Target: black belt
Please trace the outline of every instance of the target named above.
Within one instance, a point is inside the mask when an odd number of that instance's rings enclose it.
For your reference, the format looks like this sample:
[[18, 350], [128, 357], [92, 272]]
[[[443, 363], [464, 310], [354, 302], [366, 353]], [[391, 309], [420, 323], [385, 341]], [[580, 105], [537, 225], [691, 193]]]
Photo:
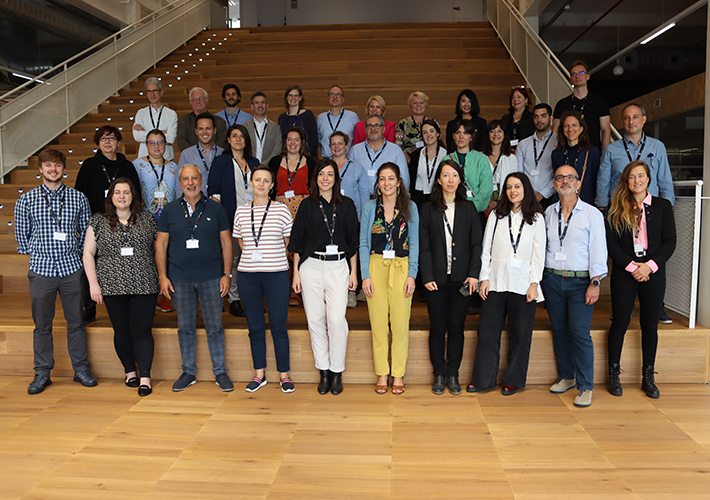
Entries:
[[574, 271], [560, 270], [549, 268], [545, 268], [545, 271], [568, 278], [572, 277], [585, 278], [591, 277], [588, 271]]
[[316, 253], [311, 257], [318, 259], [322, 261], [337, 261], [342, 260], [347, 258], [346, 254], [342, 252], [341, 252], [337, 254], [322, 254]]

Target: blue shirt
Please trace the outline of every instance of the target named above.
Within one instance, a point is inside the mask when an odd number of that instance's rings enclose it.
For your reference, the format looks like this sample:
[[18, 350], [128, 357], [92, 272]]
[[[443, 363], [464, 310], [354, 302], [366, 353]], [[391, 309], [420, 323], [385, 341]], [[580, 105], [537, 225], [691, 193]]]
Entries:
[[[516, 150], [516, 155], [518, 162], [518, 168], [520, 172], [524, 172], [529, 178], [532, 184], [535, 193], [541, 193], [544, 198], [548, 198], [554, 194], [553, 177], [551, 154], [557, 145], [557, 135], [550, 130], [543, 136], [542, 140], [538, 139], [537, 132], [520, 142]], [[537, 152], [537, 160], [535, 157], [535, 152]]]
[[367, 141], [354, 145], [351, 150], [349, 155], [353, 161], [362, 165], [369, 180], [368, 185], [370, 194], [374, 194], [374, 187], [377, 180], [377, 171], [380, 165], [387, 162], [392, 162], [398, 165], [402, 181], [406, 189], [409, 189], [410, 182], [407, 162], [405, 156], [400, 147], [393, 143], [384, 140], [383, 144], [379, 151], [375, 152], [369, 145]]
[[[199, 167], [202, 177], [201, 191], [207, 196], [207, 187], [210, 167], [215, 158], [223, 153], [223, 149], [215, 144], [211, 149], [208, 157], [202, 145], [198, 143], [197, 145], [187, 148], [181, 152], [178, 167], [178, 175], [181, 168], [186, 164], [193, 164]], [[177, 198], [183, 196], [183, 191], [178, 177], [175, 190]]]
[[[84, 239], [91, 212], [87, 198], [83, 193], [62, 184], [53, 192], [44, 184], [21, 195], [15, 205], [14, 215], [15, 223], [15, 234], [19, 254], [29, 255], [29, 270], [46, 277], [64, 277], [72, 274], [81, 268]], [[66, 234], [64, 241], [54, 238], [55, 232]]]
[[363, 205], [370, 199], [370, 179], [362, 165], [349, 159], [340, 172], [340, 182], [341, 194], [353, 200], [356, 208], [358, 220], [360, 220]]
[[227, 128], [233, 125], [238, 124], [242, 124], [253, 119], [252, 115], [241, 110], [238, 106], [234, 114], [230, 114], [227, 108], [215, 114], [215, 116], [219, 116], [225, 121]]
[[[622, 172], [627, 165], [638, 158], [648, 164], [651, 172], [651, 181], [647, 191], [653, 196], [664, 198], [674, 205], [675, 201], [673, 182], [665, 146], [661, 141], [648, 136], [644, 133], [638, 147], [625, 137], [612, 143], [606, 147], [603, 153], [597, 179], [597, 188], [595, 205], [599, 207], [609, 207], [610, 198], [618, 183]], [[625, 142], [632, 160], [627, 155], [624, 144]], [[639, 158], [639, 151], [645, 140], [643, 150]]]
[[[545, 267], [558, 270], [581, 271], [588, 271], [591, 277], [599, 276], [604, 278], [608, 273], [607, 264], [606, 232], [603, 217], [600, 211], [594, 207], [578, 199], [570, 217], [569, 224], [565, 234], [565, 220], [561, 222], [562, 232], [565, 236], [561, 245], [560, 240], [560, 215], [561, 205], [560, 201], [548, 207], [545, 213], [545, 218], [547, 237]], [[566, 255], [566, 260], [558, 260], [554, 257], [559, 254]]]
[[321, 156], [325, 158], [331, 158], [332, 154], [330, 148], [330, 136], [336, 131], [340, 131], [346, 134], [349, 138], [349, 144], [348, 153], [352, 147], [354, 136], [354, 129], [356, 124], [360, 121], [358, 115], [352, 111], [342, 109], [340, 114], [336, 116], [329, 111], [320, 114], [317, 119], [317, 126], [319, 142], [321, 147]]
[[[176, 198], [176, 186], [179, 186], [178, 173], [178, 167], [173, 161], [166, 161], [164, 166], [160, 163], [151, 165], [150, 163], [141, 158], [136, 158], [133, 163], [140, 180], [140, 188], [144, 205], [144, 211], [149, 212], [159, 218], [160, 214], [165, 206]], [[160, 197], [156, 196], [156, 192], [162, 192], [164, 196]]]

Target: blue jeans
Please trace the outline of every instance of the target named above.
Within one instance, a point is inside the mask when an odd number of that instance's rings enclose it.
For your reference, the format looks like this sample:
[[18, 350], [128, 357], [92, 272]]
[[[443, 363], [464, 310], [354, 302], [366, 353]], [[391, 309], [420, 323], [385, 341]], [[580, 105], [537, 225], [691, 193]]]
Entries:
[[590, 325], [594, 306], [585, 304], [585, 295], [590, 283], [590, 278], [568, 278], [548, 272], [544, 272], [542, 283], [543, 290], [547, 304], [547, 310], [552, 328], [554, 349], [560, 378], [565, 379], [576, 378], [577, 390], [592, 390], [594, 374], [594, 347], [590, 332]]
[[179, 342], [182, 359], [182, 371], [190, 375], [195, 375], [197, 368], [195, 363], [196, 349], [196, 334], [197, 306], [198, 298], [202, 313], [209, 350], [213, 365], [213, 372], [215, 376], [226, 372], [225, 359], [225, 340], [222, 319], [223, 300], [220, 294], [220, 279], [201, 282], [172, 282], [174, 291], [172, 295], [173, 301], [178, 317], [178, 332]]
[[237, 279], [241, 300], [248, 326], [254, 369], [258, 370], [266, 368], [266, 345], [265, 334], [266, 330], [265, 317], [263, 310], [263, 299], [266, 298], [270, 328], [274, 346], [277, 369], [281, 374], [290, 371], [289, 341], [287, 328], [288, 304], [290, 289], [290, 284], [287, 271], [277, 272], [237, 272]]

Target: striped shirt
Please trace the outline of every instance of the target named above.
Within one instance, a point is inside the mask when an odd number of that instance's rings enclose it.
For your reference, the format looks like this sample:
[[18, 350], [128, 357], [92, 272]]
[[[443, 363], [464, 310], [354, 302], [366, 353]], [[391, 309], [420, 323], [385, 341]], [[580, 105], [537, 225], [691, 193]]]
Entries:
[[[242, 239], [242, 253], [238, 267], [238, 272], [274, 272], [288, 270], [287, 254], [284, 239], [290, 237], [293, 221], [291, 214], [286, 205], [278, 202], [271, 202], [259, 239], [259, 234], [266, 206], [262, 205], [253, 207], [254, 215], [254, 222], [252, 226], [252, 204], [245, 204], [237, 208], [234, 221], [233, 237]], [[255, 260], [254, 254], [261, 254], [262, 260]], [[254, 232], [258, 238], [258, 248], [255, 243]]]
[[18, 245], [18, 253], [29, 256], [29, 270], [46, 277], [64, 277], [72, 274], [82, 267], [82, 254], [85, 235], [91, 213], [88, 201], [84, 194], [63, 184], [53, 192], [44, 183], [38, 187], [21, 195], [15, 205], [15, 235]]

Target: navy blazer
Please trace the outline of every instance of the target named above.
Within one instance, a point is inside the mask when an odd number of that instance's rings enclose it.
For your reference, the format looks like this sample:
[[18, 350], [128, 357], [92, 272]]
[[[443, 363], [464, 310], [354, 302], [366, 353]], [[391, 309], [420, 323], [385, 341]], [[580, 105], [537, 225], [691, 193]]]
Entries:
[[[215, 158], [210, 168], [208, 179], [208, 197], [218, 193], [221, 197], [221, 202], [232, 224], [237, 206], [237, 202], [234, 166], [232, 160], [231, 150], [226, 150], [223, 154]], [[259, 165], [259, 161], [253, 157], [247, 160], [247, 164], [250, 171]]]

